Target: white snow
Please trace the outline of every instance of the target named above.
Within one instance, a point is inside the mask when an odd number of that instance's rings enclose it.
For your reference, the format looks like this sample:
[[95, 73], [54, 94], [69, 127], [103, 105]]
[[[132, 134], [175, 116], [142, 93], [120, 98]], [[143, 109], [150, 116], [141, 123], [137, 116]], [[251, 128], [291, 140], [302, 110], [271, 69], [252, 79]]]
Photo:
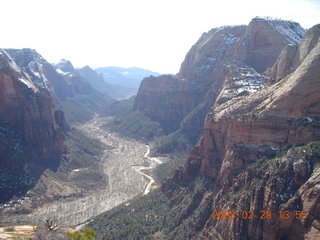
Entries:
[[268, 19], [268, 23], [275, 28], [278, 32], [286, 37], [286, 38], [290, 43], [291, 44], [296, 44], [300, 43], [301, 40], [304, 35], [305, 31], [299, 24], [294, 22], [282, 20], [275, 20], [270, 19], [269, 21]]
[[309, 117], [306, 118], [306, 119], [308, 123], [314, 122], [313, 121], [313, 119]]
[[67, 75], [68, 73], [63, 71], [59, 68], [56, 69], [56, 70], [59, 74], [63, 75]]
[[27, 87], [31, 89], [35, 89], [35, 86], [29, 81], [21, 77], [19, 79], [20, 82], [24, 83]]
[[258, 91], [264, 88], [268, 82], [268, 78], [256, 72], [253, 68], [248, 67], [246, 68], [240, 68], [236, 71], [232, 81], [229, 83], [223, 91], [222, 98], [231, 99], [235, 97], [242, 96], [243, 94], [248, 95]]
[[271, 148], [273, 151], [277, 151], [281, 149], [279, 148], [278, 148], [271, 146]]
[[43, 88], [48, 88], [49, 83], [47, 79], [43, 73], [42, 70], [43, 66], [40, 62], [36, 61], [32, 61], [28, 64], [27, 69], [28, 73], [31, 74], [31, 78], [33, 82], [34, 82], [36, 86]]

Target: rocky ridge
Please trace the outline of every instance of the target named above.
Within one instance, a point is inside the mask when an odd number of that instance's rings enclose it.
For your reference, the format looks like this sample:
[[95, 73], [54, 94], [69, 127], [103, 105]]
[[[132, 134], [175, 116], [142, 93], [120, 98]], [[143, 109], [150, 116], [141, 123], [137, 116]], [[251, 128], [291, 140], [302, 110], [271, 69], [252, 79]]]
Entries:
[[[121, 206], [99, 216], [89, 224], [97, 231], [98, 238], [117, 239], [126, 236], [138, 239], [144, 237], [151, 239], [220, 239], [237, 240], [248, 239], [289, 240], [318, 239], [320, 235], [320, 191], [319, 163], [320, 159], [320, 93], [320, 53], [319, 24], [308, 30], [297, 49], [300, 54], [282, 54], [273, 63], [264, 66], [263, 56], [256, 50], [252, 52], [256, 60], [260, 58], [255, 67], [240, 62], [228, 65], [230, 69], [221, 88], [217, 93], [206, 115], [202, 135], [198, 144], [192, 148], [184, 167], [176, 169], [173, 175], [162, 184], [161, 190], [152, 192], [146, 197], [132, 201], [130, 206]], [[277, 69], [283, 76], [275, 80], [267, 74], [281, 64], [284, 55], [290, 63], [299, 55], [299, 60], [293, 69], [289, 65]], [[262, 30], [270, 26], [259, 26], [268, 23], [269, 19], [253, 19]], [[251, 54], [241, 54], [234, 52], [241, 60]], [[289, 48], [296, 38], [292, 37], [284, 51]], [[291, 22], [281, 21], [281, 29]], [[170, 76], [171, 81], [180, 81], [177, 76]], [[266, 54], [267, 63], [274, 50]], [[159, 88], [160, 84], [153, 77], [152, 82]], [[258, 65], [262, 70], [257, 71]]]
[[[207, 33], [204, 33], [194, 46], [190, 50], [181, 66], [179, 73], [175, 76], [165, 75], [155, 78], [156, 77], [145, 78], [141, 84], [135, 102], [135, 109], [145, 112], [149, 116], [153, 119], [159, 121], [165, 128], [169, 126], [169, 131], [173, 131], [180, 128], [189, 134], [193, 140], [197, 139], [202, 130], [205, 117], [212, 104], [220, 93], [222, 88], [229, 89], [234, 86], [240, 89], [243, 83], [242, 94], [249, 95], [255, 90], [263, 88], [268, 82], [267, 77], [261, 75], [263, 72], [272, 67], [281, 51], [286, 45], [299, 43], [304, 33], [304, 29], [302, 29], [298, 23], [287, 21], [262, 18], [257, 17], [252, 20], [248, 26], [227, 26], [213, 29]], [[230, 82], [231, 76], [244, 80], [235, 84], [227, 86]], [[240, 68], [247, 69], [245, 73], [241, 73], [233, 72]], [[244, 78], [248, 73], [248, 79]], [[254, 76], [258, 78], [253, 81]]]
[[[203, 134], [199, 145], [193, 148], [182, 172], [178, 170], [164, 188], [173, 187], [176, 183], [184, 185], [194, 181], [198, 178], [205, 178], [210, 184], [209, 190], [213, 195], [213, 210], [253, 211], [255, 213], [262, 211], [271, 211], [276, 213], [280, 210], [295, 211], [305, 211], [309, 213], [307, 220], [294, 218], [286, 219], [275, 217], [266, 221], [254, 219], [250, 220], [238, 218], [233, 220], [229, 219], [207, 220], [205, 227], [201, 233], [209, 239], [215, 239], [210, 233], [214, 228], [222, 239], [314, 239], [320, 235], [319, 222], [319, 153], [320, 127], [319, 83], [320, 69], [320, 51], [319, 24], [308, 31], [298, 49], [305, 55], [294, 72], [268, 87], [247, 97], [235, 98], [219, 104], [219, 97], [206, 118]], [[306, 42], [313, 42], [312, 47], [308, 48]]]

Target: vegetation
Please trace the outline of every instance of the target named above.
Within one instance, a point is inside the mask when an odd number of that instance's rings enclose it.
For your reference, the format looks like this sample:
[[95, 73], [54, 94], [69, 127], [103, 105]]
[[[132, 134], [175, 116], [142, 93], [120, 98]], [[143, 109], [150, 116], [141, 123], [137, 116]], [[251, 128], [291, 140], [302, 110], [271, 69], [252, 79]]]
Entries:
[[85, 228], [84, 230], [80, 232], [81, 231], [77, 231], [73, 233], [69, 233], [67, 234], [68, 238], [68, 240], [94, 240], [95, 238], [95, 233], [93, 229], [91, 228]]
[[171, 155], [170, 158], [170, 160], [158, 166], [157, 167], [155, 170], [156, 179], [161, 182], [165, 181], [166, 178], [172, 176], [173, 171], [179, 167], [184, 165], [187, 159], [187, 156], [185, 155]]
[[81, 123], [85, 122], [89, 120], [93, 117], [96, 112], [103, 113], [107, 107], [112, 101], [112, 100], [104, 95], [97, 92], [97, 91], [93, 91], [88, 94], [83, 95], [81, 94], [76, 94], [72, 97], [70, 97], [64, 101], [60, 101], [67, 120], [72, 123], [77, 123], [77, 122]]
[[[164, 185], [162, 188], [152, 192], [145, 196], [136, 199], [126, 205], [124, 204], [98, 216], [89, 225], [97, 232], [97, 239], [106, 239], [110, 240], [117, 239], [181, 239], [207, 239], [199, 234], [212, 215], [214, 194], [207, 185], [211, 180], [198, 178], [194, 181], [179, 185], [174, 183], [169, 186]], [[233, 181], [226, 185], [226, 189], [219, 195], [220, 203], [224, 206], [234, 206], [234, 210], [237, 210], [239, 199], [248, 197], [249, 199], [252, 194], [252, 190], [256, 187], [278, 181], [278, 179], [281, 183], [281, 169], [287, 164], [291, 164], [302, 159], [309, 163], [315, 168], [319, 162], [320, 152], [320, 142], [316, 142], [301, 146], [294, 147], [272, 158], [263, 158], [249, 166], [238, 174], [237, 178], [241, 184], [235, 185]], [[288, 184], [279, 199], [279, 202], [285, 202], [298, 190], [292, 178], [292, 184]], [[212, 228], [209, 233], [216, 239], [221, 239], [218, 233]], [[276, 188], [271, 191], [277, 191]], [[266, 174], [271, 177], [266, 177]]]
[[160, 123], [153, 121], [142, 112], [138, 111], [132, 111], [128, 113], [117, 117], [110, 123], [103, 125], [104, 128], [109, 129], [120, 134], [121, 136], [133, 138], [147, 141], [152, 139], [156, 136], [162, 135], [162, 131]]
[[94, 156], [98, 156], [102, 154], [103, 149], [103, 145], [98, 140], [94, 139], [92, 139], [84, 135], [79, 131], [75, 129], [73, 129], [68, 133], [68, 137], [67, 141], [68, 147], [70, 154], [70, 158], [71, 162], [69, 162], [69, 166], [72, 168], [78, 168], [91, 166], [96, 165], [98, 161], [99, 163], [99, 158], [92, 157]]
[[[135, 199], [128, 205], [123, 204], [97, 217], [88, 225], [96, 231], [97, 239], [119, 240], [124, 239], [128, 240], [139, 239], [159, 239], [163, 236], [167, 236], [163, 239], [191, 239], [194, 234], [198, 229], [210, 217], [212, 202], [212, 196], [204, 197], [206, 191], [205, 186], [201, 180], [195, 185], [184, 188], [178, 187], [175, 192], [174, 196], [169, 195], [169, 192], [164, 192], [160, 189], [152, 192], [145, 196]], [[179, 229], [179, 232], [174, 232]]]
[[[105, 184], [104, 177], [100, 163], [100, 157], [103, 151], [103, 145], [98, 140], [90, 138], [84, 135], [79, 131], [75, 129], [71, 129], [68, 134], [67, 139], [67, 144], [69, 152], [61, 162], [60, 167], [58, 172], [62, 172], [62, 177], [68, 176], [68, 179], [63, 180], [73, 184], [77, 187], [83, 190], [93, 190]], [[75, 172], [71, 175], [67, 173], [75, 169], [81, 169], [81, 171]]]
[[136, 96], [131, 97], [131, 98], [118, 101], [116, 101], [110, 104], [107, 108], [105, 114], [108, 116], [121, 116], [129, 113], [133, 108], [135, 97]]
[[171, 134], [162, 136], [157, 140], [156, 147], [156, 152], [160, 154], [180, 154], [187, 153], [193, 144], [189, 139], [189, 137], [182, 130], [178, 130]]

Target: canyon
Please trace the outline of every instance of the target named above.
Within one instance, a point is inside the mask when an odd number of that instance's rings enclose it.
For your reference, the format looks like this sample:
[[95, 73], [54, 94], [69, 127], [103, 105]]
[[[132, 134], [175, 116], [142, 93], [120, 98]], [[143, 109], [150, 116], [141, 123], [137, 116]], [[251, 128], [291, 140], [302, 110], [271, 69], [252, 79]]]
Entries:
[[[175, 75], [161, 75], [158, 77], [145, 78], [141, 83], [135, 102], [134, 108], [143, 112], [150, 117], [160, 122], [165, 129], [170, 132], [175, 131], [179, 129], [185, 132], [193, 143], [197, 141], [203, 128], [203, 124], [207, 113], [221, 91], [226, 81], [231, 81], [231, 74], [235, 78], [242, 74], [250, 74], [252, 79], [246, 78], [247, 86], [254, 84], [247, 81], [259, 81], [258, 88], [239, 89], [239, 94], [248, 95], [252, 92], [264, 87], [268, 80], [261, 74], [271, 67], [284, 47], [290, 44], [296, 44], [300, 42], [305, 32], [305, 30], [297, 23], [283, 20], [267, 19], [256, 17], [248, 25], [234, 26], [226, 26], [213, 29], [206, 33], [203, 33], [199, 40], [190, 49], [181, 65], [179, 73]], [[245, 71], [241, 73], [236, 73], [240, 68]], [[244, 82], [239, 82], [239, 87], [244, 86]]]
[[[190, 123], [193, 129], [201, 135], [199, 140], [190, 151], [185, 165], [175, 170], [174, 174], [163, 183], [160, 189], [141, 199], [133, 201], [129, 207], [120, 206], [95, 218], [89, 225], [99, 233], [100, 238], [116, 239], [127, 232], [116, 227], [126, 222], [135, 227], [130, 238], [140, 238], [146, 236], [151, 239], [266, 239], [271, 240], [294, 239], [316, 239], [320, 238], [319, 217], [320, 206], [319, 179], [319, 149], [320, 143], [319, 100], [320, 52], [319, 25], [315, 25], [304, 34], [298, 24], [281, 20], [256, 17], [248, 26], [226, 27], [214, 29], [204, 34], [188, 53], [177, 76], [169, 75], [147, 78], [142, 81], [134, 107], [154, 119], [158, 119], [164, 127], [172, 124], [170, 131], [183, 130]], [[242, 211], [253, 213], [253, 217], [248, 219], [241, 216]], [[290, 216], [284, 219], [280, 212], [287, 211]], [[271, 214], [268, 218], [260, 217], [263, 211]], [[301, 217], [294, 215], [302, 211], [307, 217]], [[214, 212], [225, 212], [225, 215], [215, 216]], [[226, 212], [238, 214], [233, 217]], [[133, 208], [138, 211], [132, 215]], [[138, 219], [148, 216], [144, 221]], [[107, 225], [108, 231], [103, 230]]]
[[[115, 108], [121, 105], [90, 86], [85, 76], [94, 76], [96, 86], [107, 87], [89, 67], [78, 71], [66, 60], [54, 65], [49, 64], [34, 50], [2, 49], [0, 57], [0, 103], [1, 137], [1, 169], [14, 169], [9, 175], [7, 171], [0, 171], [1, 186], [8, 194], [0, 200], [6, 203], [0, 205], [1, 225], [24, 224], [39, 224], [50, 216], [59, 224], [78, 227], [91, 226], [97, 233], [97, 239], [173, 239], [284, 240], [316, 239], [320, 237], [320, 180], [319, 176], [320, 142], [320, 24], [305, 31], [298, 23], [276, 19], [255, 17], [248, 25], [219, 27], [203, 34], [187, 54], [177, 75], [148, 76], [141, 82], [136, 98], [131, 100], [132, 108], [126, 106], [120, 120], [107, 114], [106, 107]], [[169, 154], [179, 154], [188, 150], [185, 164], [175, 169], [171, 175], [160, 183], [154, 175], [155, 168], [173, 161]], [[19, 196], [13, 196], [15, 191], [8, 187], [8, 175], [13, 179], [17, 170], [27, 175], [21, 177], [25, 183]], [[152, 129], [144, 139], [124, 137], [124, 131], [138, 132]], [[217, 212], [232, 212], [237, 214], [216, 216]], [[111, 123], [115, 120], [123, 124], [117, 129]], [[244, 212], [252, 214], [252, 218], [242, 216]], [[283, 217], [283, 212], [290, 213], [288, 218]], [[260, 215], [268, 211], [268, 217]], [[128, 129], [118, 129], [128, 125]]]
[[[102, 128], [112, 117], [98, 117], [111, 101], [109, 97], [94, 90], [86, 79], [79, 74], [70, 61], [64, 60], [55, 65], [49, 64], [39, 53], [31, 49], [1, 49], [0, 61], [1, 95], [0, 113], [1, 119], [1, 155], [0, 159], [1, 167], [0, 176], [1, 198], [0, 210], [1, 214], [0, 224], [6, 226], [17, 224], [42, 225], [46, 219], [52, 219], [61, 226], [77, 226], [82, 224], [99, 214], [107, 210], [142, 194], [147, 194], [157, 186], [151, 170], [163, 162], [157, 158], [150, 157], [150, 146], [135, 140], [123, 138]], [[85, 118], [80, 118], [85, 114]], [[65, 111], [67, 116], [65, 120]]]
[[[61, 226], [78, 226], [88, 221], [93, 217], [118, 205], [134, 198], [141, 194], [148, 194], [150, 190], [157, 187], [153, 177], [149, 175], [151, 170], [163, 162], [157, 158], [149, 157], [150, 151], [150, 147], [134, 140], [126, 139], [120, 137], [101, 128], [99, 128], [109, 120], [105, 118], [97, 116], [85, 124], [78, 125], [79, 130], [90, 137], [96, 139], [103, 144], [104, 151], [102, 155], [100, 164], [106, 179], [106, 184], [99, 190], [93, 192], [82, 197], [70, 197], [66, 199], [59, 199], [55, 201], [42, 204], [40, 207], [36, 207], [30, 214], [13, 213], [15, 209], [20, 207], [35, 199], [24, 199], [11, 203], [7, 203], [1, 206], [1, 214], [6, 217], [0, 220], [1, 225], [24, 224], [31, 224], [36, 225], [40, 224], [47, 218], [54, 219], [55, 223]], [[85, 175], [86, 167], [74, 169], [69, 173], [70, 177]]]

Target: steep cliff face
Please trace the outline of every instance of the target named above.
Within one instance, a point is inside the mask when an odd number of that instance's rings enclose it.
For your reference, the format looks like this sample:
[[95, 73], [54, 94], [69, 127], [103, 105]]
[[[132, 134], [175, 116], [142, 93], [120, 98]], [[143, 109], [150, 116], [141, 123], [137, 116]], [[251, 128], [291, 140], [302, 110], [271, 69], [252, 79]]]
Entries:
[[179, 127], [179, 123], [183, 118], [197, 103], [202, 96], [201, 93], [204, 94], [204, 90], [195, 91], [195, 89], [190, 89], [187, 82], [181, 82], [177, 77], [170, 75], [160, 75], [162, 76], [145, 78], [141, 83], [138, 95], [136, 96], [134, 109], [135, 108], [143, 111], [154, 120], [160, 120], [166, 130], [171, 131]]
[[19, 67], [24, 71], [35, 81], [39, 84], [51, 90], [57, 101], [57, 104], [61, 105], [66, 115], [67, 119], [71, 122], [80, 122], [88, 120], [92, 117], [95, 112], [103, 112], [109, 103], [113, 101], [110, 97], [95, 90], [90, 84], [90, 79], [88, 80], [81, 76], [77, 70], [73, 66], [71, 62], [64, 59], [54, 66], [46, 61], [41, 55], [34, 50], [28, 49], [8, 49], [6, 50]]
[[[1, 63], [0, 68], [0, 82], [1, 86], [0, 91], [0, 106], [1, 136], [1, 151], [0, 158], [1, 168], [5, 167], [14, 168], [22, 168], [35, 162], [43, 166], [56, 167], [59, 159], [57, 156], [65, 151], [63, 131], [67, 128], [64, 119], [63, 113], [55, 107], [53, 98], [51, 94], [49, 84], [44, 76], [33, 70], [39, 66], [34, 62], [28, 62], [28, 57], [33, 55], [35, 51], [27, 49], [23, 50], [25, 54], [26, 58], [19, 58], [14, 54], [15, 50], [3, 50], [2, 48], [0, 58]], [[26, 64], [26, 68], [20, 68], [22, 64]]]
[[320, 25], [316, 25], [311, 29], [307, 32], [300, 45], [292, 44], [289, 45], [283, 49], [276, 62], [271, 69], [268, 70], [267, 73], [270, 77], [272, 81], [277, 81], [281, 79], [294, 71], [301, 63], [309, 53], [311, 49], [313, 49], [317, 43], [319, 38], [320, 30], [319, 32]]
[[244, 62], [253, 67], [257, 72], [261, 73], [273, 65], [279, 54], [287, 44], [299, 44], [305, 32], [298, 23], [282, 20], [276, 20], [256, 17], [251, 21], [236, 47], [234, 53], [234, 57], [236, 60]]
[[[207, 33], [204, 33], [198, 41], [190, 50], [181, 66], [179, 73], [175, 76], [163, 76], [156, 78], [148, 78], [144, 79], [139, 90], [135, 103], [135, 108], [142, 111], [162, 123], [168, 124], [168, 121], [176, 129], [179, 127], [189, 133], [196, 139], [202, 130], [204, 119], [210, 107], [220, 93], [222, 88], [229, 88], [230, 91], [237, 91], [242, 92], [248, 95], [266, 85], [268, 79], [261, 74], [267, 69], [272, 67], [282, 49], [288, 44], [295, 44], [299, 43], [304, 33], [304, 31], [299, 24], [287, 21], [256, 18], [250, 22], [249, 26], [230, 26], [213, 29]], [[237, 78], [244, 81], [238, 81], [237, 86], [230, 84], [230, 78]], [[237, 72], [239, 68], [247, 69], [242, 72]], [[261, 82], [263, 84], [257, 84], [253, 79]], [[160, 103], [161, 107], [159, 111], [157, 107]], [[232, 86], [236, 88], [231, 90]], [[254, 88], [259, 85], [260, 87]]]
[[38, 84], [51, 90], [58, 99], [65, 99], [69, 96], [71, 96], [75, 94], [73, 89], [71, 85], [67, 83], [63, 77], [57, 73], [53, 66], [49, 63], [38, 53], [32, 49], [5, 49], [10, 55], [15, 63], [32, 78], [32, 80], [37, 82]]
[[[299, 48], [299, 52], [304, 52], [302, 61], [293, 73], [274, 84], [246, 97], [236, 95], [231, 98], [222, 98], [229, 91], [223, 90], [206, 118], [203, 134], [200, 144], [191, 151], [186, 165], [183, 171], [177, 171], [167, 186], [174, 183], [184, 184], [192, 182], [196, 177], [205, 178], [211, 183], [210, 189], [213, 194], [213, 210], [219, 210], [252, 211], [257, 214], [262, 211], [271, 211], [276, 214], [266, 222], [259, 217], [251, 220], [239, 218], [235, 219], [226, 219], [208, 220], [202, 233], [209, 239], [215, 239], [211, 234], [209, 229], [214, 228], [223, 239], [312, 239], [320, 236], [319, 221], [318, 217], [320, 212], [319, 177], [320, 105], [320, 51], [319, 24], [309, 30]], [[305, 211], [309, 213], [307, 220], [294, 217], [285, 220], [279, 216], [279, 210], [285, 210], [295, 215], [296, 211]], [[313, 47], [306, 51], [302, 51], [306, 42], [313, 42]]]

